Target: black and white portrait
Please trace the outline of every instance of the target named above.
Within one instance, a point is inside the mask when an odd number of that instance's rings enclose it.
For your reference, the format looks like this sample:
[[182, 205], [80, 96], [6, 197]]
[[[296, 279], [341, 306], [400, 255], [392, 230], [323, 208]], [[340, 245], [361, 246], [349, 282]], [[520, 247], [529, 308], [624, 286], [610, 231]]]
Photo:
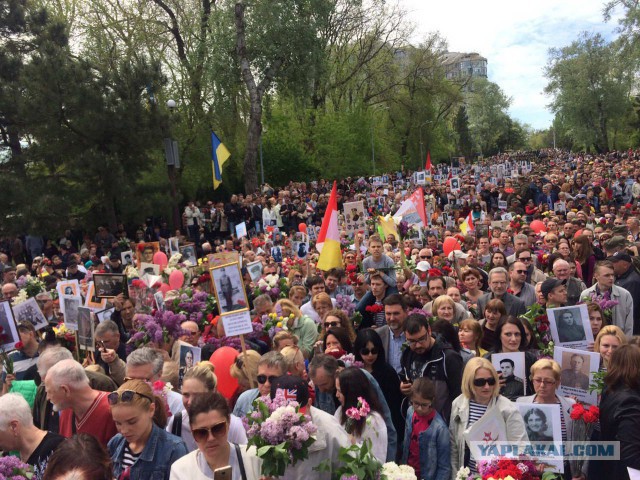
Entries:
[[240, 271], [238, 264], [228, 264], [223, 266], [210, 269], [221, 316], [234, 311], [243, 310], [248, 308], [248, 302]]
[[139, 271], [139, 275], [142, 276], [146, 274], [151, 275], [160, 275], [160, 266], [155, 264], [143, 262], [141, 262]]
[[593, 374], [599, 371], [601, 358], [599, 352], [592, 352], [558, 346], [554, 346], [554, 359], [560, 366], [561, 370], [559, 392], [566, 396], [576, 397], [579, 401], [591, 404], [597, 404], [597, 391], [589, 392], [589, 389], [593, 380]]
[[98, 323], [101, 323], [106, 320], [110, 320], [112, 315], [115, 310], [113, 307], [110, 307], [94, 313], [97, 319]]
[[11, 307], [11, 302], [7, 300], [8, 301], [0, 301], [0, 347], [6, 351], [12, 350], [15, 348], [15, 344], [20, 340], [13, 314]]
[[273, 246], [271, 249], [271, 255], [274, 260], [276, 263], [280, 263], [283, 261], [282, 250], [280, 246]]
[[121, 263], [123, 267], [125, 267], [129, 265], [133, 265], [133, 260], [134, 256], [132, 251], [126, 251], [121, 253]]
[[249, 274], [253, 283], [257, 282], [262, 276], [263, 267], [262, 262], [260, 260], [249, 263], [246, 266]]
[[95, 345], [94, 334], [95, 330], [92, 312], [91, 309], [84, 307], [79, 307], [77, 319], [78, 327], [77, 331], [78, 333], [78, 345], [80, 349], [95, 351]]
[[170, 237], [168, 240], [169, 247], [169, 251], [171, 256], [177, 253], [180, 253], [179, 246], [179, 238], [177, 237]]
[[13, 311], [15, 319], [18, 324], [22, 322], [27, 321], [33, 325], [36, 330], [39, 330], [49, 325], [44, 315], [40, 309], [35, 298], [32, 297], [27, 300], [13, 307]]
[[78, 322], [78, 310], [81, 305], [81, 297], [77, 296], [65, 296], [61, 298], [64, 305], [64, 322], [66, 327], [70, 330], [76, 331], [78, 327], [77, 320]]
[[526, 370], [524, 352], [514, 352], [510, 353], [491, 354], [491, 361], [499, 375], [501, 379], [504, 383], [500, 391], [501, 394], [513, 401], [526, 394], [525, 383]]
[[594, 341], [590, 323], [588, 319], [588, 314], [587, 305], [580, 305], [548, 309], [547, 313], [549, 320], [553, 339], [558, 345], [581, 349], [587, 349], [588, 344]]
[[190, 245], [186, 245], [179, 248], [179, 250], [182, 255], [182, 262], [188, 265], [193, 266], [197, 265], [197, 258], [196, 254], [195, 245], [191, 244]]
[[96, 297], [99, 298], [112, 298], [122, 293], [126, 295], [128, 294], [127, 289], [127, 282], [125, 274], [97, 274], [99, 273], [93, 275], [93, 279], [95, 287]]

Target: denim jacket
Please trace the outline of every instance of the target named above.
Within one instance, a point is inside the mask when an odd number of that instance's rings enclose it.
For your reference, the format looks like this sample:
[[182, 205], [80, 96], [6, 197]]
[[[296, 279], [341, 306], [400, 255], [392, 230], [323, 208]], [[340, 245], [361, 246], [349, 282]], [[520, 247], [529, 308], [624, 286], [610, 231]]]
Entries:
[[[450, 436], [449, 429], [440, 414], [436, 413], [428, 429], [420, 433], [418, 437], [420, 465], [420, 480], [449, 480], [451, 476], [451, 467]], [[412, 406], [407, 411], [405, 432], [401, 463], [406, 464], [408, 459], [413, 425], [412, 424], [414, 410]]]
[[[171, 434], [153, 424], [151, 435], [139, 457], [130, 470], [130, 480], [169, 480], [171, 466], [175, 461], [188, 453], [185, 445], [182, 439]], [[124, 451], [127, 440], [119, 433], [109, 441], [108, 447], [113, 463], [113, 477], [118, 479], [125, 469], [123, 465]]]

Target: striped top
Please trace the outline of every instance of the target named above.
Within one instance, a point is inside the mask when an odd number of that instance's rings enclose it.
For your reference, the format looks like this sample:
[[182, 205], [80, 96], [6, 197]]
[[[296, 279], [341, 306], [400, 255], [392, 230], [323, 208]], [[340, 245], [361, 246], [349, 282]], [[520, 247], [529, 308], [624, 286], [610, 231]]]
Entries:
[[123, 465], [124, 469], [126, 469], [132, 467], [138, 459], [140, 455], [140, 453], [134, 454], [130, 448], [128, 442], [125, 446], [124, 450]]
[[374, 323], [376, 327], [381, 327], [387, 325], [386, 320], [384, 309], [384, 306], [382, 302], [376, 300], [375, 305], [379, 305], [379, 306], [383, 307], [382, 311], [378, 313], [375, 313], [373, 316]]
[[[468, 429], [471, 426], [483, 416], [487, 409], [488, 405], [484, 405], [476, 402], [470, 399], [469, 402], [469, 416], [467, 426]], [[475, 459], [471, 455], [469, 458], [469, 464], [468, 466], [472, 474], [478, 473]]]

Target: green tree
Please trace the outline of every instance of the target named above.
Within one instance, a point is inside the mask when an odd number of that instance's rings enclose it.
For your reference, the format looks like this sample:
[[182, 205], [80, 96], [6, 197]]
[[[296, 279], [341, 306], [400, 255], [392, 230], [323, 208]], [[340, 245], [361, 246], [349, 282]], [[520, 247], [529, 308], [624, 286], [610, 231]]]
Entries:
[[472, 81], [472, 87], [467, 99], [467, 110], [469, 121], [469, 126], [475, 145], [483, 155], [493, 155], [501, 149], [498, 141], [508, 129], [510, 120], [507, 111], [512, 99], [508, 98], [498, 85], [485, 79], [479, 78]]
[[455, 129], [457, 136], [457, 148], [460, 153], [467, 158], [471, 158], [473, 154], [473, 142], [469, 128], [469, 122], [465, 106], [461, 105], [459, 108], [455, 118]]

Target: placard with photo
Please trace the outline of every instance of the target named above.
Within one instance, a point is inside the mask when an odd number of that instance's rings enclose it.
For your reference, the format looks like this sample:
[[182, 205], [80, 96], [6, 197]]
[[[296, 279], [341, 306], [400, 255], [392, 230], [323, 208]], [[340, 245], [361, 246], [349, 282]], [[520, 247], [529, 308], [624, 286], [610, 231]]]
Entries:
[[180, 357], [179, 382], [179, 389], [181, 389], [183, 380], [186, 373], [199, 363], [201, 359], [201, 349], [188, 344], [180, 344]]
[[91, 309], [84, 307], [79, 307], [77, 319], [78, 326], [77, 330], [78, 346], [81, 349], [91, 351], [95, 351], [95, 326]]
[[214, 287], [214, 291], [221, 316], [237, 311], [248, 310], [248, 301], [238, 262], [217, 267], [210, 268], [211, 280]]
[[247, 236], [247, 230], [246, 221], [245, 223], [244, 221], [239, 223], [235, 226], [235, 230], [236, 238], [242, 238]]
[[18, 325], [22, 322], [28, 322], [32, 324], [37, 331], [48, 326], [48, 322], [46, 318], [39, 307], [35, 297], [32, 297], [17, 305], [12, 307], [15, 321]]
[[157, 310], [161, 311], [165, 311], [166, 309], [166, 305], [165, 305], [163, 293], [160, 291], [154, 293], [154, 298], [156, 305]]
[[345, 223], [345, 229], [351, 239], [355, 233], [359, 231], [367, 231], [366, 222], [368, 217], [366, 211], [363, 201], [358, 201], [356, 202], [350, 202], [344, 203], [343, 208]]
[[101, 323], [106, 320], [110, 320], [112, 315], [115, 310], [114, 306], [106, 309], [94, 313], [98, 321], [98, 323]]
[[126, 275], [122, 274], [104, 273], [95, 273], [93, 276], [93, 281], [95, 286], [96, 298], [113, 298], [122, 293], [126, 298], [128, 295], [127, 280]]
[[78, 280], [64, 280], [56, 284], [56, 288], [59, 297], [64, 295], [71, 296], [80, 296], [81, 292]]
[[589, 343], [593, 343], [594, 339], [586, 304], [547, 309], [547, 314], [549, 321], [551, 330], [551, 334], [555, 344], [564, 347], [583, 350], [587, 350]]
[[123, 267], [126, 267], [130, 265], [134, 265], [134, 257], [133, 253], [130, 249], [129, 251], [121, 252], [121, 263]]
[[597, 352], [591, 352], [567, 348], [560, 346], [554, 346], [554, 359], [561, 367], [561, 376], [559, 389], [562, 394], [568, 396], [575, 396], [579, 401], [590, 404], [597, 405], [598, 397], [596, 392], [589, 393], [589, 387], [593, 381], [593, 374], [599, 371], [600, 359], [600, 354]]
[[498, 208], [501, 210], [507, 210], [508, 206], [508, 204], [506, 200], [498, 200]]
[[159, 242], [148, 242], [144, 243], [138, 243], [136, 247], [136, 265], [139, 269], [142, 262], [153, 264], [153, 258], [154, 254], [160, 250]]
[[460, 179], [456, 176], [457, 177], [452, 177], [450, 181], [450, 188], [452, 193], [458, 193], [460, 190]]
[[179, 248], [179, 237], [169, 237], [168, 241], [170, 256], [172, 256], [175, 254], [180, 253]]
[[18, 333], [11, 306], [10, 300], [2, 300], [0, 303], [0, 329], [0, 347], [7, 352], [15, 349], [15, 344], [21, 340]]
[[304, 233], [300, 232], [296, 232], [293, 237], [292, 246], [292, 252], [296, 259], [302, 260], [306, 259], [309, 253], [309, 247], [308, 236]]
[[138, 271], [140, 276], [143, 276], [148, 274], [151, 275], [159, 276], [160, 274], [160, 266], [152, 263], [141, 262], [140, 267]]
[[179, 247], [179, 250], [182, 255], [182, 262], [190, 266], [194, 266], [198, 264], [195, 246], [194, 244], [189, 244]]
[[246, 265], [249, 274], [253, 283], [257, 282], [262, 276], [263, 266], [261, 261], [257, 260]]
[[61, 311], [64, 304], [64, 323], [67, 329], [77, 331], [78, 327], [77, 320], [78, 322], [78, 310], [82, 305], [82, 299], [80, 296], [64, 295], [60, 297], [60, 301]]
[[500, 393], [514, 402], [516, 398], [526, 396], [526, 375], [525, 356], [524, 352], [510, 352], [508, 353], [497, 353], [491, 354], [491, 362], [498, 373], [505, 381], [505, 385], [501, 388]]
[[224, 265], [231, 263], [241, 263], [241, 258], [236, 250], [232, 252], [221, 252], [207, 255], [209, 267], [212, 267]]

